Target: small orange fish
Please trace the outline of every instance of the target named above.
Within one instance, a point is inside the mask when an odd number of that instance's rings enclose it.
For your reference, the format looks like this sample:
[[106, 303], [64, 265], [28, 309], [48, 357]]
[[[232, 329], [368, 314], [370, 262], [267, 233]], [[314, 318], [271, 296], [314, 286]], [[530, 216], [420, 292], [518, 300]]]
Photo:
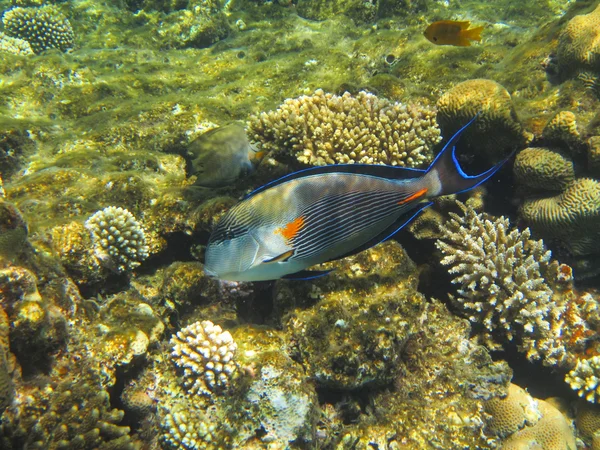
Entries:
[[435, 22], [429, 25], [423, 35], [431, 42], [438, 45], [470, 46], [472, 40], [481, 41], [480, 34], [484, 27], [480, 26], [475, 28], [469, 29], [470, 21], [460, 21], [445, 20]]

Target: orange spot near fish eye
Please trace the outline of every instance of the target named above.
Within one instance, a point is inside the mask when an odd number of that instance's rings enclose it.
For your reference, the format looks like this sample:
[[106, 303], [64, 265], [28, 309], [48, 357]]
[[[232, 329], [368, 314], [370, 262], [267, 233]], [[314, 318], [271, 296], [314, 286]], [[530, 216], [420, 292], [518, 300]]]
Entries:
[[399, 205], [405, 204], [412, 201], [422, 197], [426, 194], [428, 190], [427, 188], [424, 188], [420, 190], [411, 195], [404, 199], [398, 202]]
[[298, 233], [305, 225], [304, 218], [301, 216], [290, 222], [283, 227], [277, 228], [274, 233], [282, 235], [288, 241], [294, 238]]

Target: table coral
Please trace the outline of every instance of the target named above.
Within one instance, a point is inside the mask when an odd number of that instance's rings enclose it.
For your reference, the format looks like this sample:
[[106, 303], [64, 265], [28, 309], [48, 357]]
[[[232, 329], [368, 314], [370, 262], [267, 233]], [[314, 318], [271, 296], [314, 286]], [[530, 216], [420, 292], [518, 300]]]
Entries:
[[74, 34], [70, 23], [55, 6], [45, 6], [40, 8], [28, 7], [16, 7], [6, 11], [2, 17], [2, 22], [4, 25], [4, 30], [7, 35], [27, 41], [30, 45], [33, 52], [40, 53], [46, 50], [55, 48], [64, 52], [71, 49], [74, 44]]
[[493, 80], [485, 79], [471, 79], [458, 84], [445, 93], [437, 102], [438, 113], [437, 120], [445, 136], [450, 136], [476, 116], [474, 123], [466, 131], [462, 139], [463, 145], [467, 145], [475, 155], [482, 154], [490, 162], [496, 162], [507, 155], [512, 150], [525, 144], [526, 138], [518, 118], [509, 93], [503, 86]]
[[123, 272], [134, 269], [148, 256], [148, 248], [144, 231], [141, 225], [127, 209], [109, 206], [93, 214], [85, 223], [86, 228], [90, 231], [95, 249], [96, 256], [105, 264], [118, 272]]
[[274, 152], [275, 156], [292, 156], [304, 165], [322, 165], [338, 163], [359, 163], [396, 165], [410, 167], [424, 167], [433, 159], [433, 147], [441, 140], [433, 109], [422, 105], [406, 105], [378, 97], [363, 90], [354, 96], [347, 92], [340, 96], [318, 90], [312, 95], [286, 100], [277, 110], [250, 117], [248, 132], [250, 139], [256, 141], [264, 151]]
[[227, 391], [236, 375], [238, 369], [235, 357], [237, 350], [237, 346], [229, 332], [207, 320], [200, 322], [196, 322], [180, 330], [170, 341], [173, 349], [171, 353], [174, 363], [183, 370], [183, 383], [189, 393], [210, 396]]

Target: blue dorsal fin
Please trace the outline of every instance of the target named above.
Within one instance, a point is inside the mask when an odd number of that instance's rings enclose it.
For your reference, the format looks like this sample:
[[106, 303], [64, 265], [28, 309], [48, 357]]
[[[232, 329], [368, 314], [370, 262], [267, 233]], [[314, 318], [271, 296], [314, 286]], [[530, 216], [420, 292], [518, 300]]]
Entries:
[[283, 279], [294, 280], [309, 280], [322, 277], [328, 274], [334, 270], [330, 269], [331, 270], [317, 271], [303, 270], [295, 273], [286, 275], [282, 277]]
[[323, 166], [309, 168], [297, 171], [270, 182], [256, 189], [245, 196], [244, 199], [251, 197], [265, 190], [292, 180], [313, 175], [317, 175], [339, 173], [348, 173], [365, 175], [391, 179], [416, 178], [423, 176], [426, 170], [401, 167], [397, 166], [378, 165], [362, 164], [335, 164], [331, 165]]

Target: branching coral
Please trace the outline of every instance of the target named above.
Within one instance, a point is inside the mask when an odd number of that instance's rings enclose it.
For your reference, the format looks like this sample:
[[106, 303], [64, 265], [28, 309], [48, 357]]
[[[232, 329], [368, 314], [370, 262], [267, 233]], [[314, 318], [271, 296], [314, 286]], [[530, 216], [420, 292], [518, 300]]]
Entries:
[[264, 151], [283, 151], [293, 156], [301, 163], [311, 165], [323, 165], [337, 163], [356, 163], [385, 164], [412, 167], [423, 167], [433, 158], [432, 148], [441, 140], [433, 109], [423, 106], [394, 103], [362, 90], [356, 97], [347, 92], [340, 96], [318, 90], [312, 95], [287, 100], [276, 110], [251, 117], [248, 130], [249, 137], [258, 142]]
[[7, 35], [27, 41], [30, 45], [33, 52], [40, 53], [46, 50], [55, 48], [65, 52], [74, 46], [74, 34], [69, 21], [62, 15], [58, 9], [53, 6], [45, 6], [40, 8], [26, 7], [18, 7], [10, 9], [3, 15], [2, 20], [4, 26], [4, 30]]
[[442, 240], [438, 240], [436, 244], [445, 256], [441, 261], [443, 265], [450, 266], [449, 273], [456, 275], [453, 282], [460, 285], [458, 302], [470, 315], [471, 320], [483, 323], [489, 331], [501, 329], [510, 340], [515, 336], [515, 325], [520, 324], [528, 335], [551, 329], [547, 317], [552, 306], [551, 296], [552, 291], [543, 278], [552, 270], [556, 270], [550, 260], [551, 253], [546, 250], [542, 242], [530, 240], [530, 231], [510, 230], [508, 219], [502, 218], [492, 221], [462, 205], [464, 215], [451, 214], [452, 219], [444, 227]]
[[86, 221], [85, 226], [90, 231], [95, 248], [95, 252], [98, 258], [108, 266], [119, 272], [131, 270], [138, 266], [148, 255], [148, 248], [143, 228], [128, 210], [118, 207], [111, 206], [97, 212]]
[[577, 392], [580, 397], [584, 397], [588, 402], [597, 402], [600, 397], [600, 356], [594, 356], [588, 359], [583, 359], [578, 361], [574, 369], [569, 372], [565, 377], [565, 381]]
[[176, 365], [183, 369], [183, 382], [189, 393], [209, 396], [226, 390], [230, 387], [231, 381], [236, 375], [237, 365], [235, 358], [237, 347], [230, 333], [222, 330], [220, 326], [206, 320], [201, 322], [196, 322], [180, 330], [171, 340], [173, 348], [171, 355]]

